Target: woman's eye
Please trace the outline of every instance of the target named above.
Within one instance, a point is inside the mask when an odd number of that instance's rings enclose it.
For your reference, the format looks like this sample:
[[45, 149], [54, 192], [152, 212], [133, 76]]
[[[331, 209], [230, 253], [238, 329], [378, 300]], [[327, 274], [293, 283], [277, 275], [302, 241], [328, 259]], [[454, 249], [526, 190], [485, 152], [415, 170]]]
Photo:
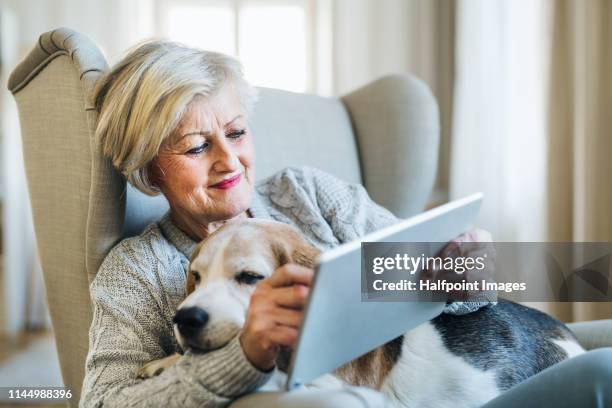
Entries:
[[254, 272], [248, 271], [243, 271], [241, 272], [235, 276], [235, 280], [239, 283], [241, 284], [252, 285], [256, 284], [258, 281], [264, 279], [264, 276], [261, 275]]
[[199, 154], [205, 151], [208, 146], [208, 143], [204, 143], [194, 148], [187, 151], [186, 153], [189, 154], [194, 155]]
[[245, 128], [228, 133], [226, 136], [231, 139], [240, 139], [246, 132]]

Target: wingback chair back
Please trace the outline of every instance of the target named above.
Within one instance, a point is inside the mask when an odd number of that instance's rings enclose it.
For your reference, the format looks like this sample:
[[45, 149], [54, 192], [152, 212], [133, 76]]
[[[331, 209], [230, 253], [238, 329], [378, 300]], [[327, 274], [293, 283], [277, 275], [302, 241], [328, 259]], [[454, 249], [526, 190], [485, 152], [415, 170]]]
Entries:
[[[93, 142], [97, 116], [91, 96], [95, 83], [109, 67], [96, 45], [85, 36], [70, 29], [60, 28], [43, 34], [30, 54], [12, 72], [8, 85], [16, 100], [19, 112], [26, 170], [36, 235], [64, 383], [74, 394], [71, 405], [77, 405], [82, 383], [92, 314], [88, 288], [106, 254], [123, 237], [139, 233], [147, 224], [159, 218], [168, 208], [164, 197], [148, 197], [130, 187]], [[251, 120], [257, 155], [257, 173], [259, 179], [290, 165], [307, 165], [320, 168], [348, 181], [364, 183], [372, 198], [402, 218], [423, 210], [434, 180], [438, 152], [439, 126], [437, 106], [428, 88], [420, 81], [408, 75], [394, 75], [377, 80], [341, 98], [328, 98], [260, 88], [260, 96]]]

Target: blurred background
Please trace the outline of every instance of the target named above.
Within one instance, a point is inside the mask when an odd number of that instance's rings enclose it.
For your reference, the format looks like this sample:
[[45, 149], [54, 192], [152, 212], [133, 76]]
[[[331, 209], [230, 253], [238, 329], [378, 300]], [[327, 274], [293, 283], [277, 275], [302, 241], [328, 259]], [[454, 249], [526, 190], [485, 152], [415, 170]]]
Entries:
[[[30, 51], [41, 33], [63, 25], [88, 35], [99, 46], [111, 65], [122, 57], [128, 48], [149, 37], [167, 37], [187, 44], [234, 55], [242, 61], [247, 79], [254, 85], [337, 97], [388, 73], [409, 72], [425, 80], [438, 100], [442, 127], [438, 174], [430, 207], [478, 190], [487, 196], [478, 223], [498, 241], [612, 241], [612, 1], [604, 0], [115, 0], [5, 0], [0, 2], [0, 117], [1, 129], [0, 206], [2, 210], [2, 266], [0, 270], [0, 387], [4, 378], [32, 378], [23, 361], [45, 361], [49, 376], [42, 385], [60, 381], [37, 257], [22, 161], [18, 122], [12, 98], [6, 89], [6, 81], [13, 67]], [[600, 303], [535, 304], [566, 322], [612, 317], [612, 305]]]

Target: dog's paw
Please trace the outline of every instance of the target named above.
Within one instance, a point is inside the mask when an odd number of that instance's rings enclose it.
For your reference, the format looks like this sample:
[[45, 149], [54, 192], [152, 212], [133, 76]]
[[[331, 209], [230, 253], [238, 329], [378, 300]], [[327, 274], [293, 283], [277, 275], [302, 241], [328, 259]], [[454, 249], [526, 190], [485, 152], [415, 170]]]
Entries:
[[140, 368], [140, 369], [137, 373], [137, 377], [141, 379], [145, 379], [154, 377], [160, 375], [167, 367], [163, 364], [163, 360], [156, 360], [147, 364]]
[[173, 355], [160, 359], [152, 361], [141, 367], [137, 374], [137, 378], [145, 379], [154, 377], [159, 375], [167, 368], [171, 366], [180, 358], [180, 354], [173, 354]]

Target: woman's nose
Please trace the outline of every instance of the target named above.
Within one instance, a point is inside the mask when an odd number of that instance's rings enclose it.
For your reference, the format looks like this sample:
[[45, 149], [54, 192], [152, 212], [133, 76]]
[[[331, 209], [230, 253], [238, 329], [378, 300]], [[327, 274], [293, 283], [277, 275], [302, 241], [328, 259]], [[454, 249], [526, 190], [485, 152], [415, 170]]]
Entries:
[[223, 142], [218, 145], [214, 164], [213, 169], [218, 172], [233, 172], [239, 168], [239, 161], [237, 155], [233, 151], [231, 147], [227, 142]]

